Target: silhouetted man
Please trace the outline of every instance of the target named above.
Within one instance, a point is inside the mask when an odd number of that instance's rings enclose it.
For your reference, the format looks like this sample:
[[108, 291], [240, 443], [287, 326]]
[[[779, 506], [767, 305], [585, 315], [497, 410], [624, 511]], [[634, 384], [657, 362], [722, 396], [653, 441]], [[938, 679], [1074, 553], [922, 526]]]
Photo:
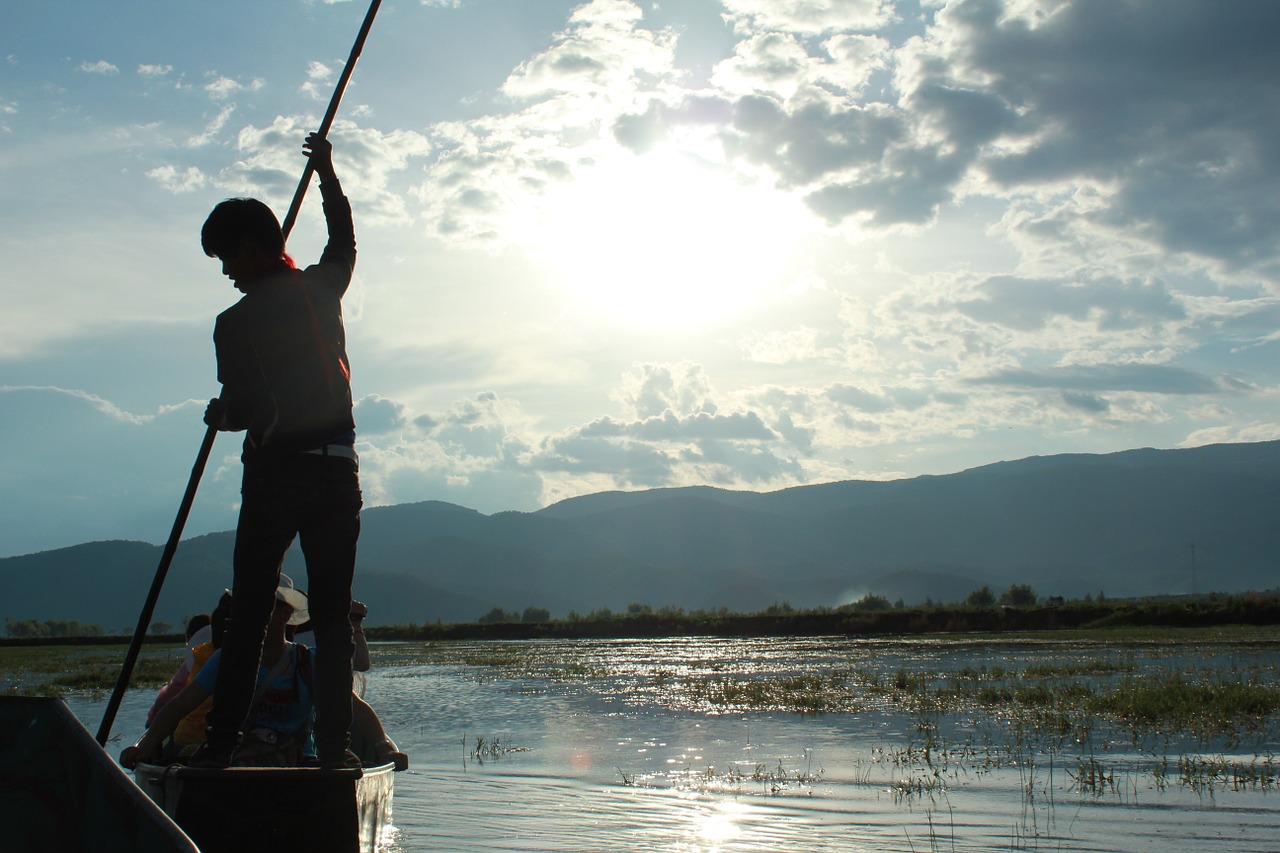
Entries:
[[350, 749], [353, 631], [348, 618], [361, 504], [349, 368], [340, 301], [350, 282], [356, 254], [351, 208], [334, 171], [330, 142], [312, 133], [303, 146], [319, 178], [329, 239], [318, 263], [300, 271], [285, 251], [280, 222], [266, 205], [254, 199], [231, 199], [218, 204], [205, 222], [201, 237], [205, 253], [222, 261], [223, 272], [245, 296], [218, 317], [214, 332], [221, 397], [210, 402], [204, 421], [222, 430], [244, 431], [242, 500], [235, 543], [232, 608], [222, 643], [222, 659], [205, 743], [191, 761], [198, 766], [227, 767], [240, 740], [253, 698], [283, 557], [297, 534], [306, 560], [310, 611], [316, 638], [314, 731], [317, 754], [323, 767], [360, 766]]

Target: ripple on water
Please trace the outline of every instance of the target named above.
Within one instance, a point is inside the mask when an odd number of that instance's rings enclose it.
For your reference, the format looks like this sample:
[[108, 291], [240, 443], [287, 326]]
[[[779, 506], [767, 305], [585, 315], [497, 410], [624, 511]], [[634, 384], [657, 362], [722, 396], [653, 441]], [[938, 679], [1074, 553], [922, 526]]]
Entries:
[[[1095, 743], [1096, 757], [1114, 775], [1103, 789], [1084, 793], [1071, 784], [1079, 759], [1068, 742], [1056, 755], [1034, 754], [990, 768], [972, 755], [932, 750], [912, 716], [873, 706], [855, 713], [808, 715], [777, 712], [710, 714], [667, 706], [638, 690], [657, 668], [693, 678], [733, 674], [755, 677], [838, 668], [864, 668], [888, 677], [900, 670], [933, 674], [968, 667], [1018, 667], [1095, 659], [1130, 660], [1137, 669], [1246, 665], [1275, 674], [1277, 648], [1124, 648], [1036, 643], [865, 642], [819, 638], [800, 640], [684, 640], [534, 644], [456, 644], [439, 663], [419, 663], [413, 644], [376, 647], [380, 664], [368, 676], [366, 696], [412, 761], [412, 771], [397, 775], [391, 853], [515, 851], [658, 851], [714, 853], [1035, 849], [1131, 853], [1142, 850], [1273, 851], [1280, 824], [1274, 793], [1157, 785], [1149, 769], [1155, 759], [1121, 742]], [[122, 743], [137, 737], [154, 691], [130, 691], [115, 726]], [[465, 664], [461, 655], [522, 655], [536, 671], [513, 678], [499, 668]], [[103, 700], [74, 699], [68, 704], [95, 729]], [[576, 678], [536, 673], [537, 666], [571, 657]], [[476, 738], [521, 751], [476, 755]], [[961, 719], [955, 736], [975, 740], [977, 730]], [[1276, 749], [1274, 730], [1257, 742], [1260, 749]], [[396, 655], [405, 666], [384, 665]]]

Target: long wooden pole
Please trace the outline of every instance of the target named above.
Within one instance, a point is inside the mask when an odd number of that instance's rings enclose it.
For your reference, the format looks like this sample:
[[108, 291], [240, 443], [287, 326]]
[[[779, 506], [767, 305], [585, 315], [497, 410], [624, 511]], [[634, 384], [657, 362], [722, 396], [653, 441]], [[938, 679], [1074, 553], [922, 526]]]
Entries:
[[[341, 74], [325, 115], [317, 132], [320, 137], [327, 137], [348, 83], [380, 5], [381, 0], [372, 0], [348, 59]], [[286, 241], [295, 222], [314, 170], [313, 164], [308, 160], [287, 214], [282, 223], [282, 230]]]
[[[218, 431], [215, 426], [208, 426], [200, 448], [181, 503], [134, 632], [129, 649], [104, 713], [96, 738], [99, 744], [105, 747], [122, 699], [127, 688], [164, 582], [173, 559]], [[346, 87], [382, 0], [372, 0], [318, 132], [321, 137], [326, 137], [334, 119]], [[295, 222], [314, 170], [309, 159], [281, 229], [287, 240]]]

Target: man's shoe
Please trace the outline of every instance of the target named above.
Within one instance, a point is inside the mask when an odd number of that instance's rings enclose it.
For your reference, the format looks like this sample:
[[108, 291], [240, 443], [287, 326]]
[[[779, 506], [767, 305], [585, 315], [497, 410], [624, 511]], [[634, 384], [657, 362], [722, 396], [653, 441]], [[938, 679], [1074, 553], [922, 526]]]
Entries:
[[323, 753], [319, 756], [321, 768], [326, 770], [345, 769], [359, 769], [363, 767], [361, 760], [348, 748], [341, 752], [329, 753]]
[[231, 765], [233, 756], [234, 748], [225, 746], [216, 746], [207, 740], [199, 745], [195, 751], [186, 762], [188, 766], [196, 768], [217, 769], [225, 769]]

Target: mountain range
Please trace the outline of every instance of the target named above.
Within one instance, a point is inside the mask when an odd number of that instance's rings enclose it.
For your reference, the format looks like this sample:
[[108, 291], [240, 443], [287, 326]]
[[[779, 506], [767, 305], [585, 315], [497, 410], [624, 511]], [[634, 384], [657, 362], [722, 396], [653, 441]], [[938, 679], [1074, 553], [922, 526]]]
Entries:
[[[698, 487], [609, 492], [568, 499], [535, 512], [481, 513], [448, 503], [429, 502], [365, 509], [354, 594], [370, 605], [370, 624], [472, 622], [492, 609], [546, 608], [554, 617], [637, 604], [751, 612], [785, 601], [795, 607], [838, 606], [872, 593], [908, 603], [959, 600], [983, 584], [998, 592], [1015, 583], [1029, 583], [1039, 594], [1075, 597], [1102, 592], [1111, 597], [1280, 587], [1280, 440], [1172, 450], [1141, 449], [1103, 455], [1067, 454], [996, 463], [952, 474], [890, 481], [845, 481], [763, 493]], [[131, 541], [102, 541], [0, 560], [4, 616], [20, 620], [73, 620], [131, 633], [159, 562], [161, 546]], [[211, 609], [230, 578], [234, 531], [184, 539], [170, 569], [153, 618], [179, 627], [191, 613]], [[296, 543], [283, 569], [304, 586], [305, 570]]]

